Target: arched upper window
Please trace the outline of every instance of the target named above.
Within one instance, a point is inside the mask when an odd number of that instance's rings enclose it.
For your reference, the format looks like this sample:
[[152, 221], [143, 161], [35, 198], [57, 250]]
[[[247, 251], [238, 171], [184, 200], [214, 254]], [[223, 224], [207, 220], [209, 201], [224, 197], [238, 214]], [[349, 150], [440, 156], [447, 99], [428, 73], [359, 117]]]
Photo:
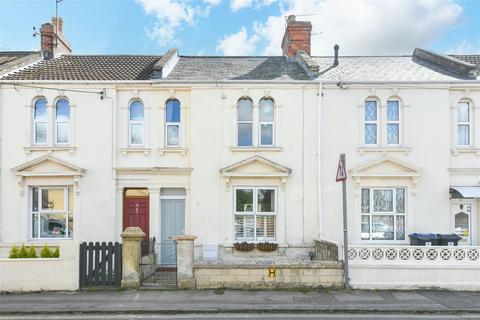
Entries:
[[176, 99], [171, 99], [166, 102], [165, 125], [165, 134], [166, 140], [165, 142], [167, 147], [179, 147], [180, 145], [180, 102]]
[[253, 128], [253, 106], [251, 98], [242, 98], [238, 100], [237, 111], [237, 142], [238, 146], [243, 147], [248, 146], [252, 146], [253, 142], [252, 136], [253, 136], [252, 132]]
[[62, 98], [57, 101], [55, 111], [55, 138], [56, 144], [69, 144], [70, 120], [70, 105], [67, 99]]
[[372, 99], [372, 100], [369, 99], [365, 101], [365, 107], [364, 112], [365, 110], [364, 123], [365, 124], [364, 131], [364, 141], [365, 145], [374, 145], [378, 144], [378, 112], [377, 101]]
[[129, 139], [130, 145], [144, 145], [144, 107], [141, 101], [135, 100], [130, 104], [129, 111]]
[[462, 101], [458, 103], [457, 112], [457, 144], [460, 146], [467, 146], [471, 145], [471, 116], [470, 103], [467, 101]]
[[400, 123], [400, 104], [399, 100], [388, 100], [387, 103], [387, 145], [400, 145], [400, 132], [401, 128]]
[[41, 99], [36, 100], [34, 107], [33, 116], [33, 130], [34, 134], [33, 139], [35, 144], [47, 144], [48, 120], [47, 100], [43, 98], [39, 98]]
[[274, 146], [274, 101], [270, 98], [262, 98], [259, 103], [259, 129], [260, 137], [259, 146]]

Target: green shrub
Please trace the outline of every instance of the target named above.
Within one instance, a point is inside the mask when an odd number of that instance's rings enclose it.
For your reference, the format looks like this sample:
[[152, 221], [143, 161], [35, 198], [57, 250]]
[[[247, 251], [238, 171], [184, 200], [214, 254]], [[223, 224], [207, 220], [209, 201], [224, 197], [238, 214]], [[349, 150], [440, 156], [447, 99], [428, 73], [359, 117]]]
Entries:
[[18, 247], [14, 245], [10, 250], [9, 254], [9, 258], [16, 259], [14, 258], [18, 258], [18, 255], [19, 251]]
[[28, 258], [37, 258], [36, 250], [34, 246], [32, 245], [31, 245], [28, 250]]
[[51, 258], [52, 256], [52, 252], [50, 248], [45, 244], [45, 245], [42, 249], [40, 253], [41, 258]]
[[23, 243], [18, 254], [18, 258], [28, 258], [28, 252], [26, 247]]
[[58, 247], [53, 251], [52, 256], [52, 258], [59, 258], [60, 254], [59, 248]]

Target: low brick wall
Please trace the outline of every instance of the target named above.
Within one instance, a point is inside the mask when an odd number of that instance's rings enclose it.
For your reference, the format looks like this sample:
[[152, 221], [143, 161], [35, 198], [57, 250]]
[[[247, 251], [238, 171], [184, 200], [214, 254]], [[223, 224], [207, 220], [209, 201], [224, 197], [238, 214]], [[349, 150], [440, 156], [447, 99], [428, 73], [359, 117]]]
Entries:
[[[54, 258], [11, 259], [5, 258], [0, 258], [0, 292], [24, 292], [33, 291], [78, 290], [79, 286], [79, 242], [71, 240], [67, 240], [58, 242], [48, 247], [60, 247], [60, 258]], [[11, 244], [2, 244], [3, 252], [12, 246]], [[43, 245], [36, 245], [38, 252]]]
[[[257, 289], [268, 288], [320, 288], [324, 287], [333, 288], [339, 288], [343, 287], [343, 264], [340, 262], [325, 262], [314, 261], [297, 264], [283, 264], [279, 265], [257, 264], [229, 264], [198, 262], [194, 267], [194, 275], [197, 289], [238, 288], [238, 289], [253, 288]], [[270, 268], [275, 268], [275, 275], [273, 275]]]

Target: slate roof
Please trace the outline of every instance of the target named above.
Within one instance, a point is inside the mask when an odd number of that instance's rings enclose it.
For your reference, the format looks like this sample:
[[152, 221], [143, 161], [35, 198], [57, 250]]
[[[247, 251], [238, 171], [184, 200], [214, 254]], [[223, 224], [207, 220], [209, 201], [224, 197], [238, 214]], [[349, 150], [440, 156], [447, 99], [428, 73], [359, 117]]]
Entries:
[[0, 51], [0, 65], [25, 57], [32, 54], [36, 54], [38, 52], [30, 51]]
[[[153, 66], [161, 59], [161, 55], [146, 56], [142, 55], [65, 55], [55, 59], [42, 61], [17, 71], [11, 73], [0, 79], [7, 80], [61, 80], [106, 81], [121, 80], [125, 81], [146, 80], [151, 80], [154, 76]], [[180, 56], [179, 60], [172, 71], [165, 79], [170, 80], [281, 80], [311, 80], [303, 69], [297, 62], [288, 62], [283, 56], [265, 56], [233, 57], [219, 56], [215, 57], [195, 56]], [[445, 81], [462, 79], [457, 75], [450, 72], [437, 65], [431, 65], [426, 61], [418, 62], [412, 61], [412, 55], [403, 56], [340, 56], [339, 65], [326, 71], [333, 64], [333, 57], [312, 57], [320, 66], [320, 79], [324, 80], [341, 81]], [[479, 63], [480, 55], [456, 55], [453, 57], [472, 63]]]
[[65, 55], [51, 60], [44, 60], [36, 64], [6, 76], [1, 79], [8, 80], [92, 80], [96, 81], [117, 80], [148, 80], [152, 78], [154, 65], [162, 56], [124, 55]]
[[480, 67], [480, 55], [448, 55], [455, 58], [466, 62]]
[[462, 78], [436, 65], [430, 64], [426, 62], [419, 63], [412, 60], [412, 56], [406, 56], [340, 56], [338, 66], [329, 70], [322, 74], [322, 70], [326, 70], [333, 62], [333, 57], [313, 57], [320, 67], [320, 79], [338, 81], [440, 81], [457, 80]]

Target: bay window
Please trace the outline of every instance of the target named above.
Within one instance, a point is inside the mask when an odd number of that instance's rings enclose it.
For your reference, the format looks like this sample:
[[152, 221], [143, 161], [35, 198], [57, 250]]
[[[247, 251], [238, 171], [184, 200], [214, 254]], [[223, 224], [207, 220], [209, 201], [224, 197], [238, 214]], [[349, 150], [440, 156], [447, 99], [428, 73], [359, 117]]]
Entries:
[[405, 240], [406, 193], [406, 189], [402, 187], [397, 187], [393, 188], [361, 188], [361, 240]]
[[253, 188], [243, 187], [234, 188], [234, 201], [235, 241], [247, 241], [251, 242], [270, 241], [275, 241], [276, 235], [276, 189], [265, 187], [257, 187]]
[[166, 106], [166, 118], [165, 125], [166, 147], [180, 147], [180, 103], [177, 99], [172, 99], [167, 101]]
[[71, 186], [55, 187], [44, 187], [36, 186], [30, 188], [31, 236], [32, 239], [70, 238], [73, 238], [73, 194]]
[[457, 144], [460, 146], [467, 146], [471, 145], [471, 122], [470, 107], [468, 102], [459, 102], [457, 110]]

